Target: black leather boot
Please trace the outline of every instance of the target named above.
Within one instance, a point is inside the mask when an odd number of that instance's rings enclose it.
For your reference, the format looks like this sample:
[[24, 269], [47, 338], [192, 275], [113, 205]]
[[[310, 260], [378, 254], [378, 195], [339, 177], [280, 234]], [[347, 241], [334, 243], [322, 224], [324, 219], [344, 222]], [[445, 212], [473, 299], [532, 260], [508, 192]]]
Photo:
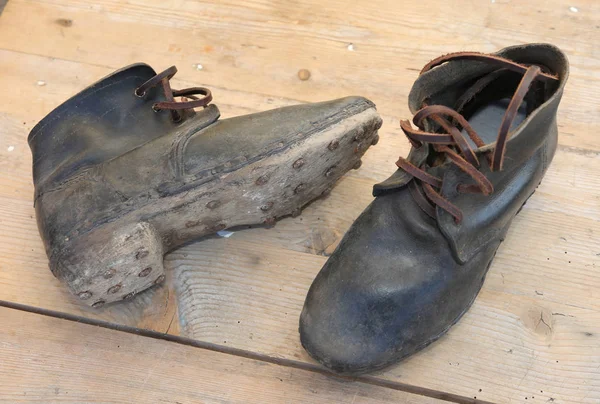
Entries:
[[442, 336], [470, 307], [481, 287], [490, 264], [514, 217], [536, 189], [553, 157], [557, 144], [556, 114], [568, 73], [568, 60], [558, 48], [546, 44], [533, 44], [506, 48], [493, 55], [462, 52], [443, 56], [427, 64], [412, 88], [409, 98], [415, 128], [406, 120], [400, 124], [412, 145], [408, 159], [400, 158], [397, 163], [399, 169], [387, 180], [374, 186], [375, 199], [354, 223], [312, 284], [300, 320], [300, 335], [303, 346], [318, 361], [337, 372], [356, 374], [380, 369], [416, 352]]
[[[376, 139], [381, 122], [373, 103], [361, 97], [350, 97], [322, 103], [293, 106], [219, 121], [218, 107], [209, 104], [212, 97], [206, 88], [193, 88], [179, 91], [170, 89], [169, 79], [177, 72], [174, 67], [158, 74], [146, 64], [136, 64], [118, 71], [87, 88], [54, 110], [33, 129], [28, 139], [32, 151], [37, 220], [54, 275], [66, 282], [73, 293], [88, 304], [97, 307], [109, 302], [128, 298], [164, 279], [163, 254], [190, 240], [236, 225], [270, 223], [282, 216], [299, 213], [300, 208], [323, 193], [349, 169], [358, 167], [362, 155]], [[205, 107], [194, 114], [196, 107]]]

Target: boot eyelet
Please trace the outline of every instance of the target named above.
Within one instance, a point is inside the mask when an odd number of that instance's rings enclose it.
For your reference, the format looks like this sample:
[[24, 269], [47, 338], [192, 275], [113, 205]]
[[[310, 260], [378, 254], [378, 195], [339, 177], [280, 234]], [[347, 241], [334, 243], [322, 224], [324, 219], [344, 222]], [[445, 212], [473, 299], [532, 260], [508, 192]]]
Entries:
[[139, 89], [137, 89], [134, 91], [134, 95], [139, 98], [143, 98], [146, 94], [145, 90], [144, 92], [140, 92]]
[[461, 188], [463, 185], [463, 183], [459, 183], [461, 182], [457, 183], [456, 187], [455, 188], [456, 193], [460, 194], [461, 192], [462, 194]]
[[161, 110], [162, 109], [158, 108], [157, 104], [153, 104], [152, 107], [153, 111], [156, 112], [160, 112]]

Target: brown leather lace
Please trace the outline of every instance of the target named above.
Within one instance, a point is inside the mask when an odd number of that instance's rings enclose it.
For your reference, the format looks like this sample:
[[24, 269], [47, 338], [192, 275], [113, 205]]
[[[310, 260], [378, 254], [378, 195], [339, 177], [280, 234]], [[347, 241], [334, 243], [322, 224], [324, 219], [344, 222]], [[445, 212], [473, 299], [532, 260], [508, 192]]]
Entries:
[[[165, 110], [170, 110], [174, 121], [177, 122], [182, 119], [182, 115], [179, 111], [201, 107], [206, 107], [212, 100], [212, 94], [209, 89], [202, 87], [195, 87], [179, 90], [175, 90], [170, 87], [170, 80], [177, 72], [177, 68], [174, 66], [171, 67], [153, 77], [138, 87], [135, 91], [135, 95], [143, 98], [148, 90], [160, 84], [165, 95], [166, 101], [154, 103], [152, 108], [156, 111]], [[186, 101], [175, 101], [174, 97], [181, 97], [190, 100]], [[201, 98], [196, 96], [201, 94]]]
[[[414, 148], [419, 148], [425, 143], [432, 145], [434, 151], [445, 155], [449, 160], [472, 178], [476, 184], [459, 184], [457, 192], [474, 192], [489, 195], [494, 191], [493, 185], [479, 169], [480, 163], [477, 155], [461, 131], [463, 129], [478, 149], [486, 145], [468, 122], [459, 112], [443, 105], [428, 105], [424, 102], [422, 108], [413, 116], [413, 123], [419, 129], [414, 129], [408, 120], [401, 121], [400, 126]], [[505, 150], [510, 128], [530, 87], [535, 80], [559, 80], [556, 76], [542, 72], [540, 67], [535, 65], [526, 66], [498, 56], [469, 52], [460, 52], [442, 56], [428, 63], [422, 70], [421, 74], [448, 61], [464, 59], [481, 61], [497, 65], [498, 69], [479, 79], [457, 102], [459, 111], [478, 92], [507, 70], [524, 74], [509, 104], [499, 128], [496, 144], [493, 150], [485, 154], [492, 172], [502, 170]], [[414, 199], [425, 212], [433, 218], [436, 214], [435, 207], [438, 206], [452, 215], [457, 223], [462, 222], [463, 214], [459, 208], [441, 195], [442, 179], [428, 173], [425, 167], [418, 167], [401, 156], [396, 163], [399, 168], [414, 177], [409, 186]], [[445, 133], [426, 132], [423, 125], [427, 119], [436, 123]]]

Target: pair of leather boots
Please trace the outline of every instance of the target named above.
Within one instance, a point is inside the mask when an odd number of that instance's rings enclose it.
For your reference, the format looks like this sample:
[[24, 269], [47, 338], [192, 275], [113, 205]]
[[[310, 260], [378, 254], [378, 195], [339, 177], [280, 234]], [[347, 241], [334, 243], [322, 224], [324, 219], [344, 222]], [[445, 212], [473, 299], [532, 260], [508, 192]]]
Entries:
[[[130, 297], [164, 280], [163, 254], [191, 240], [232, 226], [273, 222], [282, 216], [298, 214], [302, 207], [328, 190], [346, 171], [360, 166], [360, 158], [378, 139], [377, 131], [382, 123], [373, 103], [361, 96], [290, 107], [221, 120], [209, 90], [200, 87], [174, 91], [170, 86], [175, 67], [158, 74], [142, 63], [119, 70], [82, 91], [49, 114], [32, 131], [28, 139], [32, 151], [37, 220], [53, 274], [65, 282], [77, 297], [95, 307]], [[489, 266], [514, 217], [537, 188], [551, 161], [557, 146], [556, 112], [568, 74], [568, 60], [560, 50], [546, 43], [508, 47], [494, 54], [461, 52], [442, 56], [425, 65], [409, 94], [409, 105], [414, 120], [399, 123], [412, 146], [408, 158], [398, 158], [396, 172], [373, 188], [374, 200], [353, 224], [310, 287], [300, 319], [300, 341], [312, 357], [337, 373], [356, 374], [383, 368], [419, 350], [443, 335], [469, 309], [482, 285]]]

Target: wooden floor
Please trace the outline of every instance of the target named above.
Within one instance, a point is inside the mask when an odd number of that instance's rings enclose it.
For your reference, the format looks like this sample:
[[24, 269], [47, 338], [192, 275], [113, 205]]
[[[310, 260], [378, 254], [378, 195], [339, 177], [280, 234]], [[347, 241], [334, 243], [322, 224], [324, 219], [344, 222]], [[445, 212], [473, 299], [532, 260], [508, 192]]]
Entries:
[[[0, 16], [0, 307], [0, 402], [163, 403], [295, 402], [394, 403], [484, 402], [505, 403], [600, 403], [600, 2], [594, 0], [330, 1], [253, 0], [249, 1], [149, 0], [9, 0]], [[31, 156], [25, 139], [30, 129], [54, 107], [89, 84], [120, 67], [142, 60], [159, 69], [178, 65], [175, 87], [204, 85], [211, 88], [224, 118], [301, 102], [324, 100], [352, 94], [364, 95], [375, 101], [384, 119], [380, 143], [367, 153], [361, 169], [348, 174], [327, 198], [315, 202], [297, 218], [284, 219], [273, 229], [251, 229], [190, 245], [166, 256], [168, 275], [166, 286], [139, 295], [133, 301], [95, 310], [79, 305], [50, 273], [37, 230], [32, 203]], [[400, 132], [397, 120], [408, 117], [407, 94], [422, 65], [440, 54], [460, 50], [494, 51], [509, 44], [550, 41], [565, 50], [571, 60], [571, 75], [559, 113], [559, 149], [545, 180], [515, 221], [492, 266], [481, 293], [467, 315], [443, 339], [389, 370], [352, 381], [329, 376], [301, 350], [297, 332], [298, 318], [308, 286], [354, 219], [371, 200], [370, 187], [393, 172], [396, 158], [408, 152], [408, 143]], [[297, 78], [300, 68], [312, 72], [309, 81]]]

